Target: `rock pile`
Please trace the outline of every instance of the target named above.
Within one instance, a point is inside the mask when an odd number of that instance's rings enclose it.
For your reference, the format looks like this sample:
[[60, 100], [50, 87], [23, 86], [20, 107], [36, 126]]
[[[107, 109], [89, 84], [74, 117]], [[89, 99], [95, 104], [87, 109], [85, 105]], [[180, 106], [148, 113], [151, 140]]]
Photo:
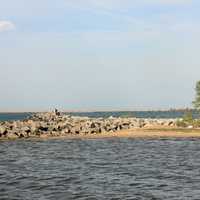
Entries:
[[136, 128], [150, 127], [161, 126], [175, 126], [177, 120], [173, 119], [149, 119], [127, 118], [116, 118], [112, 117], [106, 118], [97, 118], [79, 117], [71, 116], [56, 112], [49, 112], [47, 113], [38, 113], [25, 120], [19, 121], [14, 121], [0, 122], [0, 138], [6, 138], [10, 139], [17, 138], [24, 138], [46, 136], [62, 136], [82, 134], [99, 134], [105, 132], [115, 132], [121, 130]]

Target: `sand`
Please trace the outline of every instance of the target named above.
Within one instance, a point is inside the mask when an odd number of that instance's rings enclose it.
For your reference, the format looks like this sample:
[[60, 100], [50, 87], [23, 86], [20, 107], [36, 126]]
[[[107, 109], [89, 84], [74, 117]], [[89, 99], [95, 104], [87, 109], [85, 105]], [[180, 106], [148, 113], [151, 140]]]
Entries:
[[[158, 138], [200, 138], [200, 129], [188, 129], [170, 128], [172, 129], [166, 128], [156, 128], [148, 129], [142, 128], [140, 129], [134, 129], [124, 130], [116, 132], [110, 133], [92, 134], [86, 135], [82, 134], [65, 136], [50, 137], [53, 138], [59, 138], [78, 139], [94, 139], [113, 138]], [[40, 138], [49, 138], [49, 136], [44, 136]]]

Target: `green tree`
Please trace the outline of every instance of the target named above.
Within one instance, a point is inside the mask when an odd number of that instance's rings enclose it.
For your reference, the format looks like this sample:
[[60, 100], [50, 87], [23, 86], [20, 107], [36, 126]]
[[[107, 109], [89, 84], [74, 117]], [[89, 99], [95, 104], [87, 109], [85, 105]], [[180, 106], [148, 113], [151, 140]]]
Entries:
[[196, 94], [194, 102], [193, 100], [193, 105], [195, 109], [200, 110], [200, 82], [199, 80], [196, 84], [196, 89], [195, 87]]

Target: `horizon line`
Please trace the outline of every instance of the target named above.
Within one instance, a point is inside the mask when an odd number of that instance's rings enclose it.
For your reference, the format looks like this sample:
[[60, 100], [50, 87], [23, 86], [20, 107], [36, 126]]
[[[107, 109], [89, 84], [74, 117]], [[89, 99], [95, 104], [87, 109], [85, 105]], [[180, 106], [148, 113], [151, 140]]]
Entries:
[[[188, 110], [193, 110], [195, 109], [190, 107], [186, 107], [184, 108], [169, 108], [161, 109], [163, 108], [153, 109], [72, 109], [66, 110], [58, 109], [59, 112], [64, 113], [80, 113], [89, 112], [87, 113], [94, 112], [142, 112], [159, 111], [167, 111]], [[15, 110], [17, 111], [0, 111], [0, 114], [5, 113], [35, 113], [48, 112], [52, 112], [55, 110], [42, 110], [38, 111], [34, 110], [35, 111], [28, 110], [30, 111], [24, 110], [26, 111], [21, 111]]]

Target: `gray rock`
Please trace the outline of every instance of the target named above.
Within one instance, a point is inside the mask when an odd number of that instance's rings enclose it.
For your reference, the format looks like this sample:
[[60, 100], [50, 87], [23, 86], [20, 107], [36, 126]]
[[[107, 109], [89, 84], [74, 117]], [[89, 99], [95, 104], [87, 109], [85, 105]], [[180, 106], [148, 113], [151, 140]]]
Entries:
[[9, 139], [15, 139], [19, 138], [18, 134], [14, 132], [12, 132], [8, 134], [7, 137]]
[[39, 113], [35, 114], [27, 120], [10, 122], [0, 122], [0, 137], [14, 137], [12, 138], [19, 137], [28, 137], [41, 136], [39, 135], [46, 136], [50, 136], [48, 135], [56, 136], [70, 134], [98, 134], [104, 132], [114, 132], [127, 129], [148, 127], [159, 126], [170, 126], [168, 127], [175, 126], [176, 120], [172, 119], [148, 119], [126, 118], [122, 118], [118, 117], [118, 118], [113, 117], [105, 118], [99, 118], [77, 117], [71, 116], [60, 113], [60, 115], [56, 115], [53, 111], [49, 113]]
[[5, 134], [7, 130], [6, 129], [4, 126], [0, 126], [0, 134], [3, 135]]

